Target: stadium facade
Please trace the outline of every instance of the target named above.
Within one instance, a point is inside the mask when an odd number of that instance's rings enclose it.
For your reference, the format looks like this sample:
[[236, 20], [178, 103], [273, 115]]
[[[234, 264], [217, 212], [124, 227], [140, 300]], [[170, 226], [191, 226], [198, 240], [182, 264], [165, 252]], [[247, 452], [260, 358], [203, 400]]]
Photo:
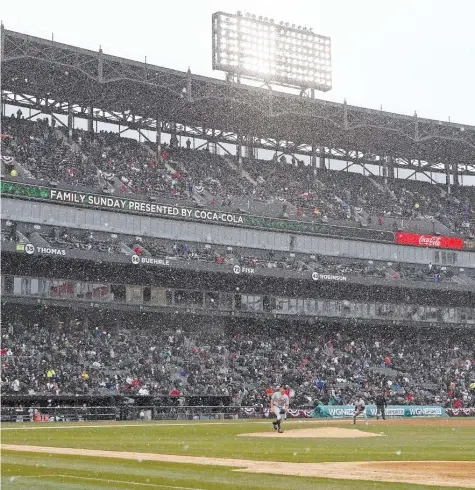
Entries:
[[[469, 228], [473, 225], [474, 200], [462, 220], [468, 224], [466, 233], [459, 233], [434, 217], [398, 219], [389, 227], [371, 220], [371, 213], [352, 209], [352, 223], [344, 219], [320, 220], [311, 215], [290, 214], [293, 204], [274, 200], [267, 206], [248, 198], [220, 205], [219, 200], [208, 201], [199, 193], [190, 193], [180, 199], [160, 193], [133, 193], [128, 181], [101, 172], [97, 184], [89, 186], [62, 180], [53, 172], [39, 180], [18, 153], [2, 151], [2, 300], [4, 321], [52, 321], [52, 314], [66, 322], [78, 318], [95, 326], [101, 322], [128, 323], [134, 316], [151, 325], [157, 317], [177, 322], [218, 317], [220, 322], [257, 322], [317, 325], [325, 324], [386, 327], [475, 328], [475, 243]], [[459, 188], [463, 176], [475, 176], [475, 128], [349, 106], [248, 87], [144, 64], [8, 31], [2, 27], [2, 124], [8, 124], [7, 107], [19, 108], [34, 117], [43, 116], [59, 121], [55, 130], [62, 144], [76, 148], [74, 120], [84, 119], [92, 136], [97, 123], [112, 123], [121, 131], [127, 129], [140, 132], [151, 154], [160, 159], [162, 134], [199, 140], [210, 149], [221, 149], [239, 174], [244, 154], [251, 158], [257, 147], [290, 156], [306, 156], [317, 179], [330, 160], [340, 160], [363, 167], [376, 166], [384, 183], [395, 181], [399, 169], [446, 176], [446, 193]], [[278, 254], [301, 266], [284, 267], [260, 266], [249, 261], [189, 260], [187, 254], [155, 253], [145, 242], [177, 242], [258, 256]], [[450, 280], [440, 280], [439, 273], [417, 277], [399, 274], [364, 275], [344, 267], [347, 261], [393, 265], [402, 263], [423, 269], [437, 268], [443, 275], [450, 271]], [[89, 234], [107, 233], [118, 247], [116, 251], [76, 247], [47, 238], [53, 228]], [[342, 260], [341, 268], [303, 265], [303, 256], [315, 260], [317, 255], [323, 262]], [[2, 130], [2, 146], [12, 136]], [[145, 136], [145, 131], [156, 133], [154, 141]], [[229, 144], [235, 148], [235, 154], [228, 153]]]

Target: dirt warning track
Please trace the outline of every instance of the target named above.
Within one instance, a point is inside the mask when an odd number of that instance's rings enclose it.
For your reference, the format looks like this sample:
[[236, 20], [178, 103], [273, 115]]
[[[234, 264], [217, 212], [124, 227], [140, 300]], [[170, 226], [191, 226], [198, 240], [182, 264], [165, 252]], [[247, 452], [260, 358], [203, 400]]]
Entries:
[[424, 485], [434, 485], [463, 488], [475, 488], [475, 462], [436, 461], [392, 462], [354, 462], [320, 463], [296, 463], [217, 458], [162, 454], [82, 449], [2, 444], [2, 449], [12, 451], [35, 453], [82, 456], [131, 460], [142, 460], [228, 467], [241, 472], [278, 474], [282, 475], [357, 480], [412, 483]]

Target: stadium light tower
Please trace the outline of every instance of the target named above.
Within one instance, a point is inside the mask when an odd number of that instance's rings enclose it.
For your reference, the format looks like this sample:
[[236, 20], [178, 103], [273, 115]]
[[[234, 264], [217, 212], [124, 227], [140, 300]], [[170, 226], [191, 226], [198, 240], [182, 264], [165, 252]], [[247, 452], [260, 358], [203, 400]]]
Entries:
[[264, 18], [249, 14], [216, 12], [212, 16], [213, 62], [213, 69], [224, 71], [229, 75], [272, 83], [287, 87], [325, 91], [329, 91], [332, 87], [331, 54], [331, 41], [329, 37], [316, 34], [310, 29], [298, 27], [281, 22], [277, 26], [272, 19]]

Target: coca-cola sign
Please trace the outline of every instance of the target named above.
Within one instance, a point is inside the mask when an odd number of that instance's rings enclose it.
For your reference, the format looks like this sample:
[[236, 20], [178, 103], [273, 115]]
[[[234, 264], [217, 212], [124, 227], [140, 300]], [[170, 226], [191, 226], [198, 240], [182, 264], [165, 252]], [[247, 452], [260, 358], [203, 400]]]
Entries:
[[423, 246], [434, 247], [439, 247], [440, 249], [441, 243], [441, 237], [435, 236], [431, 236], [421, 235], [419, 238], [419, 245]]
[[461, 238], [454, 237], [438, 236], [418, 234], [402, 232], [396, 232], [396, 243], [406, 245], [436, 248], [455, 249], [463, 250], [464, 244]]

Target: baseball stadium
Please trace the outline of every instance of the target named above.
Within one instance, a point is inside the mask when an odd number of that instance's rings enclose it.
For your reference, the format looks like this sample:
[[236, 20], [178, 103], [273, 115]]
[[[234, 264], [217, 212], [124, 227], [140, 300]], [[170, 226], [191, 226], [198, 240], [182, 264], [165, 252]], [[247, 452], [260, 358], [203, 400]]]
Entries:
[[[137, 489], [214, 490], [475, 489], [475, 125], [369, 108], [331, 99], [345, 82], [339, 79], [341, 59], [352, 43], [330, 21], [309, 27], [313, 7], [292, 12], [288, 21], [237, 10], [243, 1], [227, 9], [190, 6], [185, 19], [168, 5], [164, 19], [191, 46], [187, 65], [203, 50], [213, 71], [169, 68], [134, 58], [128, 47], [142, 42], [140, 28], [134, 26], [121, 53], [72, 44], [1, 25], [1, 486], [6, 489]], [[97, 2], [97, 13], [80, 12], [66, 30], [79, 31], [85, 14], [98, 23], [110, 17], [117, 28], [128, 19]], [[180, 40], [164, 35], [159, 44], [178, 58]], [[46, 9], [36, 22], [54, 26], [61, 12]], [[14, 15], [11, 26], [30, 26]], [[468, 51], [475, 68], [475, 44]], [[430, 73], [430, 60], [420, 67]]]

